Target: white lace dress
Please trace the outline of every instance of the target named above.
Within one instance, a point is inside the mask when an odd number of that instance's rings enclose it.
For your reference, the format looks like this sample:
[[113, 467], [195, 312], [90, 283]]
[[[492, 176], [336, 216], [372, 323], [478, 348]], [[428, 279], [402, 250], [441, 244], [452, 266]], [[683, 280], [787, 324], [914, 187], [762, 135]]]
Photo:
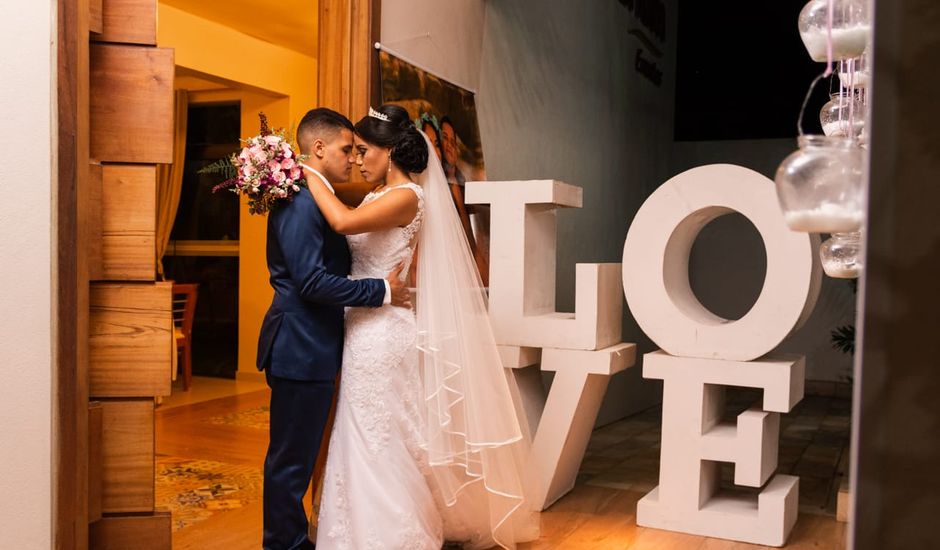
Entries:
[[[319, 550], [440, 549], [442, 544], [442, 521], [436, 500], [431, 491], [426, 455], [420, 446], [423, 431], [420, 410], [421, 382], [415, 345], [416, 329], [414, 313], [407, 309], [385, 306], [380, 308], [350, 308], [346, 314], [345, 344], [336, 417], [329, 448], [317, 533], [317, 546]], [[413, 182], [392, 188], [407, 187], [418, 196], [418, 213], [408, 226], [348, 237], [352, 258], [351, 278], [383, 278], [400, 263], [410, 264], [424, 209], [422, 189]], [[377, 200], [386, 190], [366, 196], [362, 204]]]

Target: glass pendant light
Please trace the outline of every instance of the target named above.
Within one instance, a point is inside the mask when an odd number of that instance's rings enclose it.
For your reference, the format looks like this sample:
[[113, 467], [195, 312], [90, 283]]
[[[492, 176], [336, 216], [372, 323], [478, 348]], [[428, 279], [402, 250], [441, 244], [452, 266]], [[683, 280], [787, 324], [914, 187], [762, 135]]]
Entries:
[[860, 230], [864, 220], [865, 151], [860, 147], [856, 139], [813, 135], [803, 135], [798, 138], [799, 149], [784, 160], [776, 172], [775, 181], [779, 203], [787, 224], [791, 230], [810, 233], [846, 233]]
[[831, 59], [835, 61], [861, 57], [870, 41], [871, 23], [867, 0], [810, 0], [801, 11], [798, 22], [799, 32], [810, 57], [815, 61], [826, 62], [829, 57], [829, 40], [831, 35]]
[[822, 243], [819, 253], [824, 272], [829, 276], [835, 278], [859, 278], [865, 265], [861, 259], [861, 235], [858, 231], [849, 233], [833, 233], [829, 239]]

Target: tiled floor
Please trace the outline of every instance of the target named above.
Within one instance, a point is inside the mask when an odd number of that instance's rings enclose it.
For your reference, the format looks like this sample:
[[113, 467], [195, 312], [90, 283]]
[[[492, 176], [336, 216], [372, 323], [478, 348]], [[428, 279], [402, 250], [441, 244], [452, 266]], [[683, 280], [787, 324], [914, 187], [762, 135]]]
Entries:
[[172, 517], [172, 528], [175, 532], [210, 518], [213, 514], [235, 510], [260, 500], [262, 485], [262, 473], [260, 468], [251, 466], [226, 464], [221, 462], [165, 456], [159, 456], [156, 465], [156, 499], [160, 507], [170, 510]]

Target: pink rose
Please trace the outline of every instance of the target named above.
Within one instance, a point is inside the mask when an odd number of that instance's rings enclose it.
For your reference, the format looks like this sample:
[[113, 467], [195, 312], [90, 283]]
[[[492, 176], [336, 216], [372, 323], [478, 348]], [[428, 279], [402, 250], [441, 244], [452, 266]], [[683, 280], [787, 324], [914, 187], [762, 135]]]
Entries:
[[249, 177], [257, 173], [257, 169], [254, 165], [248, 164], [249, 165], [245, 165], [242, 169], [242, 173], [244, 177]]
[[273, 173], [281, 171], [280, 170], [280, 163], [275, 160], [271, 160], [267, 162], [267, 169]]
[[289, 144], [286, 142], [281, 143], [281, 148], [283, 153], [286, 158], [290, 158], [293, 157], [293, 153], [291, 149]]
[[290, 158], [286, 158], [280, 163], [281, 169], [286, 170], [290, 170], [295, 167], [295, 163], [294, 159]]
[[267, 145], [272, 146], [276, 145], [282, 141], [282, 140], [279, 136], [275, 135], [267, 135], [269, 136], [264, 136], [264, 141]]
[[297, 179], [301, 176], [302, 171], [299, 166], [294, 166], [291, 170], [290, 174], [292, 179], [296, 180]]
[[279, 183], [285, 181], [287, 178], [284, 172], [282, 171], [276, 171], [274, 172], [273, 173], [273, 177], [275, 181]]

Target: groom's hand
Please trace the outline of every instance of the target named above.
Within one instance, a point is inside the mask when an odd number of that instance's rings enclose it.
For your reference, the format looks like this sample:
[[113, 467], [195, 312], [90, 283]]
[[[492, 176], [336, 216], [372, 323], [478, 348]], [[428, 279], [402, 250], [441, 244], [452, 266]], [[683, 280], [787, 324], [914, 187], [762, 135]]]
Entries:
[[404, 308], [411, 308], [411, 294], [409, 290], [402, 281], [400, 275], [406, 265], [400, 264], [391, 272], [390, 272], [386, 279], [389, 284], [391, 292], [391, 305]]

